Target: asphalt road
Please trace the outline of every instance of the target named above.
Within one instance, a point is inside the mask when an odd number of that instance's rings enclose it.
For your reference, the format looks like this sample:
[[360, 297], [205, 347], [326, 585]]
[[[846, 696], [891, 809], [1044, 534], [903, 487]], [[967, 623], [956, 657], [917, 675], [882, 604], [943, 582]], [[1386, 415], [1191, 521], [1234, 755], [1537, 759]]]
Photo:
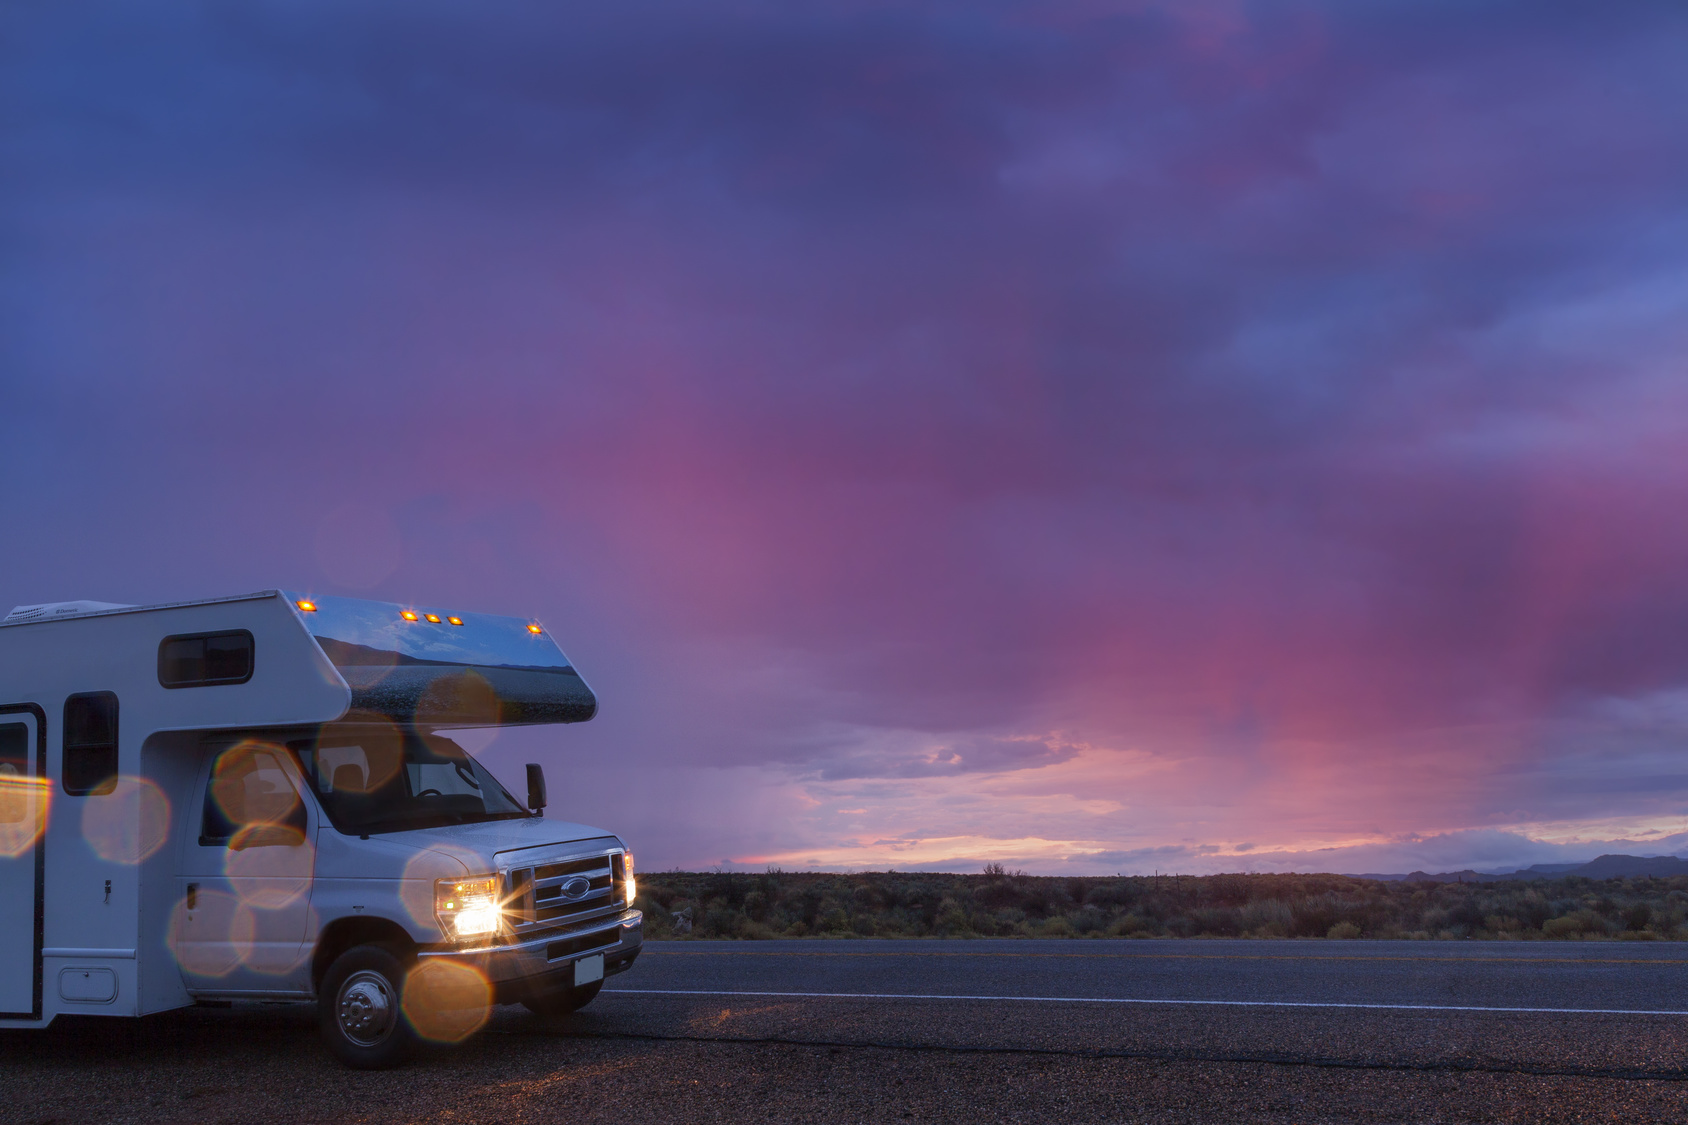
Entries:
[[837, 942], [690, 942], [653, 944], [635, 974], [606, 986], [622, 993], [644, 990], [866, 994], [902, 997], [959, 996], [1095, 1002], [1198, 1003], [1213, 1005], [1375, 1005], [1383, 1007], [1482, 1008], [1647, 1012], [1688, 1016], [1688, 950], [1672, 944], [1178, 941], [976, 941], [961, 942], [907, 941]]
[[398, 1071], [369, 1075], [341, 1071], [318, 1045], [308, 1008], [254, 1006], [167, 1014], [119, 1027], [89, 1022], [0, 1037], [1, 1118], [9, 1122], [142, 1121], [594, 1122], [599, 1121], [1348, 1121], [1688, 1121], [1688, 947], [1666, 944], [1056, 941], [789, 942], [654, 944], [585, 1011], [551, 1022], [503, 1008], [476, 1038]]

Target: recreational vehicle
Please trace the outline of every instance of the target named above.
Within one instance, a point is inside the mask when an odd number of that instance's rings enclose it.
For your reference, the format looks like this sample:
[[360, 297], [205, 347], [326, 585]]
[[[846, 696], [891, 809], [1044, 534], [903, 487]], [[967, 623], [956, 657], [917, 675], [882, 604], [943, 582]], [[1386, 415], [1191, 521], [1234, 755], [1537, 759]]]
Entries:
[[250, 595], [138, 607], [84, 601], [19, 607], [0, 623], [0, 1027], [43, 1027], [62, 1014], [136, 1017], [190, 1005], [253, 1000], [316, 1001], [325, 1041], [344, 1063], [361, 1068], [395, 1065], [421, 1040], [457, 1041], [481, 1026], [493, 1005], [519, 1002], [542, 1014], [563, 1014], [591, 1001], [605, 977], [628, 969], [642, 946], [631, 853], [613, 833], [547, 818], [543, 769], [528, 764], [525, 801], [517, 799], [451, 735], [456, 731], [589, 720], [598, 701], [538, 620], [268, 590]]

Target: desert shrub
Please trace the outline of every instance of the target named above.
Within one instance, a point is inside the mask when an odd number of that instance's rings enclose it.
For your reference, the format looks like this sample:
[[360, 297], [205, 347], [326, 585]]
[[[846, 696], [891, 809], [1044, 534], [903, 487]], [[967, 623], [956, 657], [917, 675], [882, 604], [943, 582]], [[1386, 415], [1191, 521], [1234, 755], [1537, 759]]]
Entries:
[[1055, 891], [1050, 887], [1038, 882], [1018, 888], [1018, 905], [1029, 917], [1042, 918], [1049, 915], [1055, 899]]
[[1138, 897], [1132, 880], [1109, 880], [1092, 887], [1086, 897], [1086, 902], [1099, 908], [1106, 909], [1130, 907]]
[[1159, 926], [1152, 920], [1134, 912], [1124, 915], [1111, 924], [1106, 932], [1110, 937], [1127, 937], [1136, 934], [1153, 934], [1159, 932]]
[[1240, 875], [1219, 875], [1210, 877], [1204, 889], [1208, 898], [1214, 905], [1242, 907], [1252, 899], [1255, 885], [1250, 876]]
[[1354, 939], [1361, 936], [1360, 927], [1349, 921], [1343, 921], [1332, 925], [1325, 936], [1332, 939]]
[[1539, 893], [1531, 892], [1514, 904], [1514, 914], [1525, 928], [1539, 930], [1545, 921], [1552, 916], [1552, 907]]
[[748, 880], [730, 872], [717, 872], [711, 879], [704, 896], [706, 901], [715, 900], [723, 902], [727, 907], [735, 909], [741, 906], [749, 889]]
[[1330, 895], [1326, 894], [1294, 903], [1292, 907], [1292, 924], [1290, 930], [1292, 936], [1305, 937], [1323, 937], [1333, 926], [1342, 920], [1342, 904]]
[[665, 908], [659, 899], [646, 892], [642, 889], [635, 903], [636, 908], [642, 910], [645, 914], [647, 925], [655, 923], [665, 926], [669, 925], [672, 916], [670, 911]]
[[974, 897], [977, 902], [991, 910], [998, 910], [1010, 907], [1019, 907], [1020, 895], [1012, 882], [1005, 878], [991, 878], [981, 886], [974, 889]]
[[1601, 915], [1590, 909], [1585, 908], [1558, 918], [1548, 920], [1543, 926], [1543, 932], [1550, 937], [1593, 936], [1604, 936], [1610, 932], [1608, 923]]
[[1001, 871], [986, 874], [769, 872], [763, 874], [662, 872], [642, 877], [640, 906], [647, 914], [647, 933], [654, 938], [675, 936], [670, 918], [677, 911], [690, 909], [697, 938], [821, 935], [930, 936], [949, 934], [1036, 936], [1057, 919], [1076, 935], [1324, 937], [1345, 922], [1366, 936], [1588, 939], [1630, 934], [1632, 940], [1688, 939], [1688, 877], [1602, 881], [1575, 879], [1437, 885], [1375, 882], [1331, 875], [1239, 875], [1204, 877], [1045, 878]]
[[1485, 916], [1481, 903], [1477, 901], [1476, 896], [1469, 894], [1461, 894], [1447, 911], [1448, 924], [1452, 927], [1462, 928], [1467, 931], [1473, 931], [1482, 927]]
[[1241, 932], [1240, 917], [1239, 911], [1230, 907], [1199, 907], [1189, 912], [1187, 916], [1189, 920], [1188, 929], [1198, 936], [1235, 936]]
[[1290, 905], [1278, 899], [1264, 899], [1251, 902], [1239, 910], [1239, 924], [1244, 930], [1279, 937], [1288, 936], [1294, 924], [1294, 913]]
[[966, 913], [953, 898], [945, 898], [941, 902], [933, 924], [935, 931], [941, 935], [954, 935], [969, 932], [969, 919]]

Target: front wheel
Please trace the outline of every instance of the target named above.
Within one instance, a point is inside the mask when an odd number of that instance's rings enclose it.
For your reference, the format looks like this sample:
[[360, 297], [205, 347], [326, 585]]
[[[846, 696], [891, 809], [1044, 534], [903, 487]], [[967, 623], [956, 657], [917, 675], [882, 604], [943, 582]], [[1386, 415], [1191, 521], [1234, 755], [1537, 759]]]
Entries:
[[530, 1011], [542, 1017], [554, 1017], [568, 1014], [586, 1006], [598, 995], [602, 985], [602, 980], [580, 987], [563, 987], [524, 999], [520, 1002]]
[[399, 1065], [410, 1055], [416, 1044], [414, 1033], [401, 1010], [406, 967], [390, 949], [376, 945], [361, 945], [342, 953], [330, 966], [319, 994], [319, 1021], [326, 1044], [342, 1063], [355, 1069], [381, 1069]]

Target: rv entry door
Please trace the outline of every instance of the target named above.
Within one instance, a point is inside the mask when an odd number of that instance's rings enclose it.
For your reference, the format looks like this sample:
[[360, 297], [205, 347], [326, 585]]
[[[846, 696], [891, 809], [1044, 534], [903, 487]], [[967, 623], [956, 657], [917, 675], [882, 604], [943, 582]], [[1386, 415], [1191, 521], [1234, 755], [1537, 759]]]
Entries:
[[188, 817], [198, 837], [185, 840], [173, 943], [188, 988], [195, 993], [281, 993], [309, 991], [309, 971], [304, 958], [315, 851], [296, 762], [284, 747], [248, 739], [230, 747], [215, 748], [201, 771], [200, 802]]
[[6, 905], [0, 912], [0, 1018], [39, 1018], [41, 993], [42, 875], [42, 842], [50, 794], [44, 768], [44, 729], [41, 710], [33, 705], [0, 706], [0, 902]]

